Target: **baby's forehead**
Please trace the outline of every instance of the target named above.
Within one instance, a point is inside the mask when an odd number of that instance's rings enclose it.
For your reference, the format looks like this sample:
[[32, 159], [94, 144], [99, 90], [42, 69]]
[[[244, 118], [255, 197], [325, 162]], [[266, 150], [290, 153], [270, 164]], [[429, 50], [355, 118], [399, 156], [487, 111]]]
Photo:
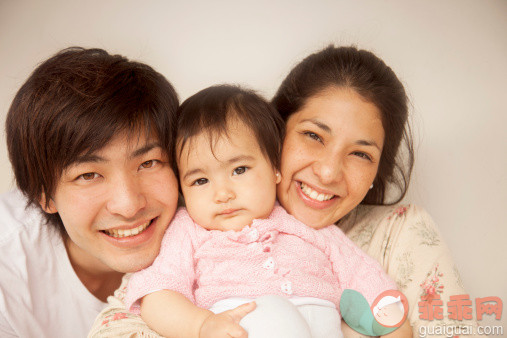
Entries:
[[226, 124], [228, 125], [218, 128], [210, 128], [202, 129], [199, 133], [187, 137], [181, 136], [177, 137], [176, 150], [177, 160], [179, 160], [181, 156], [187, 155], [199, 149], [201, 151], [209, 150], [213, 154], [220, 148], [230, 148], [235, 147], [251, 148], [252, 146], [255, 148], [261, 149], [260, 145], [254, 131], [243, 122], [237, 119], [232, 119]]

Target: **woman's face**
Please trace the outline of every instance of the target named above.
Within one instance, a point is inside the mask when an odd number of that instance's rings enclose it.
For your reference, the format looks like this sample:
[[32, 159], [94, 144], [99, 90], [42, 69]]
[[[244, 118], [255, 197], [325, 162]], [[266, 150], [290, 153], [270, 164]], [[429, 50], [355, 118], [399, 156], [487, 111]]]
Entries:
[[280, 202], [288, 212], [304, 223], [316, 229], [335, 223], [360, 203], [367, 193], [376, 175], [384, 142], [384, 131], [381, 120], [381, 113], [375, 105], [367, 101], [355, 91], [348, 88], [330, 87], [307, 100], [302, 109], [292, 115], [287, 121], [286, 134], [283, 145], [281, 167], [282, 181], [278, 186], [277, 195]]

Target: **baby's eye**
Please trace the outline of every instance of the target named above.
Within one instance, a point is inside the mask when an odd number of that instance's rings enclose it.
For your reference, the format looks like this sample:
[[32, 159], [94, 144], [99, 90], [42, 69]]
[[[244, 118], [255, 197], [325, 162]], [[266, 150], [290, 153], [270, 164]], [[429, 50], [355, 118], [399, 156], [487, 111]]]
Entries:
[[208, 183], [208, 179], [204, 178], [200, 178], [196, 180], [191, 184], [193, 185], [200, 186], [205, 184]]
[[367, 154], [366, 153], [357, 151], [358, 152], [353, 152], [353, 155], [357, 156], [361, 158], [363, 158], [369, 161], [371, 161], [372, 160], [370, 156]]
[[233, 175], [240, 175], [244, 173], [248, 170], [248, 167], [244, 166], [242, 166], [235, 168], [233, 171]]
[[140, 166], [141, 168], [146, 169], [150, 168], [156, 165], [158, 161], [159, 160], [150, 160], [143, 162]]
[[99, 177], [99, 174], [92, 172], [88, 173], [85, 173], [80, 175], [75, 179], [78, 180], [90, 181], [92, 180]]
[[305, 133], [304, 131], [304, 134], [313, 139], [317, 141], [322, 143], [322, 140], [319, 135], [315, 133], [310, 131], [306, 131]]

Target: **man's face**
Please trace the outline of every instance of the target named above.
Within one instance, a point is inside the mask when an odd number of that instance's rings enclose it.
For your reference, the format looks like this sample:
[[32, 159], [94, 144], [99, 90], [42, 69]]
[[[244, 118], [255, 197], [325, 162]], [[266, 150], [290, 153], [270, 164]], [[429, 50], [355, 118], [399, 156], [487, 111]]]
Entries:
[[97, 152], [83, 157], [65, 169], [57, 185], [56, 191], [46, 211], [52, 213], [58, 212], [69, 236], [66, 245], [71, 261], [75, 268], [82, 268], [99, 273], [112, 271], [129, 272], [144, 268], [151, 264], [158, 253], [163, 235], [176, 210], [178, 197], [178, 183], [167, 157], [156, 138], [134, 135], [129, 138], [124, 134], [120, 134]]

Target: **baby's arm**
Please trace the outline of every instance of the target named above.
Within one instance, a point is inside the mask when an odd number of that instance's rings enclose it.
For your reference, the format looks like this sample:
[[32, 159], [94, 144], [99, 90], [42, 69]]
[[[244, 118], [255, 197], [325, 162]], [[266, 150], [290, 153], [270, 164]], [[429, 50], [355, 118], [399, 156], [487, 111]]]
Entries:
[[247, 314], [255, 309], [255, 303], [249, 303], [219, 314], [215, 314], [208, 310], [202, 309], [196, 306], [180, 293], [168, 290], [162, 290], [147, 295], [142, 299], [141, 306], [141, 316], [146, 323], [154, 330], [166, 337], [200, 337], [204, 338], [209, 337], [247, 337], [246, 331], [239, 325], [239, 321]]

